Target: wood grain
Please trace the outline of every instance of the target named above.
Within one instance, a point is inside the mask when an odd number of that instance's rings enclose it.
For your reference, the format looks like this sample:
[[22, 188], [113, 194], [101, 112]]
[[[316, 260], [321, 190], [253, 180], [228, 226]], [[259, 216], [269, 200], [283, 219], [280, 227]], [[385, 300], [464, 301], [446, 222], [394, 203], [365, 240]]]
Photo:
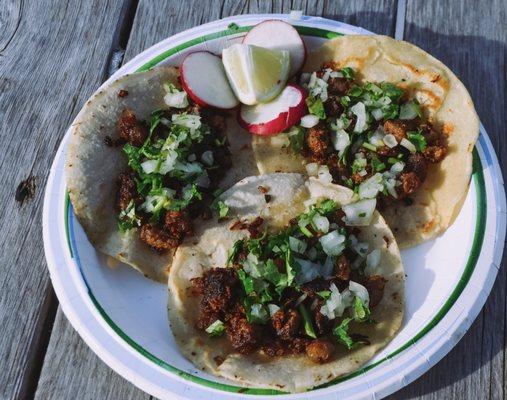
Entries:
[[59, 308], [47, 353], [45, 365], [39, 381], [35, 399], [45, 400], [50, 399], [111, 399], [126, 400], [130, 399], [149, 400], [150, 396], [119, 376], [98, 358], [83, 341], [64, 316], [63, 312]]
[[[1, 146], [0, 159], [0, 232], [0, 326], [2, 330], [0, 337], [0, 399], [26, 398], [30, 396], [40, 367], [38, 362], [44, 354], [47, 335], [51, 328], [56, 301], [51, 289], [43, 253], [41, 215], [44, 186], [54, 154], [65, 131], [79, 107], [101, 81], [114, 30], [121, 7], [116, 1], [85, 2], [35, 1], [5, 1], [0, 2], [0, 142]], [[29, 176], [35, 178], [35, 193], [21, 204], [14, 199], [17, 185]]]
[[[59, 310], [53, 327], [55, 299], [50, 288], [43, 255], [40, 225], [43, 187], [54, 153], [68, 125], [86, 99], [104, 79], [120, 65], [123, 54], [126, 61], [148, 47], [173, 34], [206, 22], [231, 15], [246, 13], [288, 12], [293, 9], [302, 9], [307, 15], [318, 15], [360, 26], [378, 33], [393, 35], [397, 2], [393, 0], [374, 1], [241, 1], [233, 0], [215, 1], [147, 0], [69, 2], [29, 2], [2, 0], [0, 7], [0, 142], [4, 151], [0, 153], [0, 205], [0, 325], [4, 331], [0, 341], [0, 399], [32, 398], [38, 377], [39, 361], [44, 355], [47, 336], [51, 334], [35, 397], [39, 399], [63, 399], [75, 397], [79, 399], [145, 399], [150, 398], [106, 366], [83, 342]], [[492, 0], [480, 4], [471, 0], [447, 2], [407, 0], [405, 38], [427, 50], [448, 64], [463, 80], [471, 92], [481, 118], [494, 144], [504, 171], [507, 167], [506, 118], [506, 6], [502, 0]], [[492, 293], [484, 310], [457, 347], [435, 367], [414, 383], [391, 397], [398, 399], [504, 399], [506, 394], [505, 335], [507, 270], [503, 265]], [[13, 199], [17, 184], [29, 176], [35, 176], [36, 194], [21, 206]]]
[[[447, 64], [462, 80], [471, 93], [478, 113], [492, 141], [500, 161], [504, 175], [507, 167], [507, 142], [505, 132], [507, 121], [506, 84], [507, 32], [505, 28], [506, 6], [505, 1], [495, 0], [478, 3], [471, 0], [457, 2], [431, 2], [411, 1], [407, 3], [405, 31], [405, 39], [423, 48]], [[408, 399], [414, 398], [427, 400], [450, 399], [505, 399], [507, 393], [505, 385], [506, 286], [507, 278], [506, 259], [505, 255], [494, 287], [485, 307], [468, 332], [455, 348], [438, 364], [414, 383], [394, 395], [391, 399]]]

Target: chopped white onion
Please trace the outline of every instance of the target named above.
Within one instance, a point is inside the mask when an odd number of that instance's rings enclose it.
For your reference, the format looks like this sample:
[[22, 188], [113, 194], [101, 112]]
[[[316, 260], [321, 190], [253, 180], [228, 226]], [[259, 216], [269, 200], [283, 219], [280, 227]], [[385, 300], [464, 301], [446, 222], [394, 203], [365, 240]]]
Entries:
[[319, 214], [317, 214], [313, 217], [312, 221], [314, 225], [317, 230], [323, 233], [327, 233], [329, 230], [329, 222], [328, 218]]
[[384, 145], [384, 141], [383, 139], [385, 135], [382, 128], [381, 130], [380, 128], [376, 130], [369, 140], [370, 143], [376, 147], [380, 147]]
[[354, 128], [354, 132], [358, 132], [359, 133], [363, 132], [367, 127], [367, 120], [366, 109], [364, 103], [360, 102], [358, 102], [353, 106], [349, 109], [356, 115], [357, 118], [356, 123]]
[[375, 198], [378, 194], [380, 192], [384, 189], [382, 174], [377, 173], [367, 179], [359, 185], [359, 189], [358, 194], [360, 199], [366, 199]]
[[275, 304], [267, 304], [268, 309], [271, 317], [278, 311], [280, 310], [280, 307]]
[[201, 159], [204, 164], [208, 166], [212, 166], [213, 165], [214, 159], [213, 152], [210, 150], [206, 150], [208, 151], [203, 152], [201, 156]]
[[203, 171], [203, 173], [196, 178], [195, 182], [197, 186], [204, 188], [209, 188], [211, 182], [208, 174], [207, 171]]
[[187, 96], [187, 93], [184, 91], [175, 91], [172, 93], [167, 93], [164, 97], [164, 102], [165, 102], [167, 106], [175, 108], [184, 108], [188, 106], [189, 104]]
[[371, 113], [375, 120], [378, 121], [382, 119], [383, 117], [383, 113], [381, 109], [380, 108], [376, 108], [371, 111]]
[[197, 159], [196, 155], [192, 153], [193, 154], [190, 154], [187, 158], [187, 159], [189, 162], [193, 162], [197, 160]]
[[328, 166], [324, 165], [320, 165], [318, 169], [318, 179], [321, 181], [325, 183], [332, 183], [333, 177], [332, 179], [332, 175], [330, 174]]
[[367, 199], [343, 206], [342, 209], [345, 213], [345, 221], [346, 225], [351, 226], [366, 226], [370, 224], [372, 216], [376, 206], [376, 199]]
[[291, 250], [296, 252], [300, 254], [304, 254], [304, 251], [305, 253], [307, 247], [307, 243], [297, 238], [290, 236], [289, 239], [289, 246]]
[[410, 151], [411, 153], [415, 153], [417, 150], [414, 144], [407, 139], [405, 138], [403, 138], [400, 143], [400, 145], [404, 147]]
[[394, 135], [390, 134], [388, 134], [384, 136], [383, 141], [387, 147], [388, 146], [389, 148], [393, 148], [398, 145], [398, 143]]
[[317, 176], [318, 174], [318, 169], [319, 167], [317, 163], [307, 163], [305, 167], [308, 175], [311, 176]]
[[173, 114], [171, 118], [173, 123], [177, 125], [178, 125], [192, 129], [199, 129], [201, 125], [200, 116], [191, 114]]
[[327, 318], [331, 320], [342, 316], [346, 308], [351, 306], [353, 301], [353, 296], [349, 290], [347, 289], [340, 293], [338, 289], [333, 282], [330, 286], [330, 296], [321, 308], [320, 313], [327, 317]]
[[365, 306], [368, 307], [369, 303], [369, 294], [366, 288], [362, 285], [353, 281], [349, 281], [349, 288], [350, 292], [360, 299]]
[[329, 256], [337, 256], [341, 254], [345, 247], [345, 236], [341, 234], [337, 231], [333, 231], [329, 233], [320, 237], [319, 240], [322, 246], [324, 252]]
[[154, 172], [158, 172], [159, 168], [160, 168], [159, 161], [160, 160], [148, 160], [141, 163], [141, 167], [142, 167], [144, 173], [149, 174]]
[[308, 114], [301, 118], [300, 125], [305, 128], [311, 128], [315, 126], [319, 123], [319, 117], [316, 116], [311, 114]]
[[404, 167], [405, 167], [405, 163], [403, 161], [399, 161], [397, 162], [391, 166], [390, 170], [392, 173], [397, 174], [403, 171]]
[[336, 151], [338, 151], [340, 157], [342, 156], [345, 150], [350, 144], [350, 139], [349, 135], [345, 130], [341, 129], [340, 130], [333, 132], [332, 137], [331, 137], [333, 145]]
[[302, 284], [309, 282], [315, 279], [320, 276], [319, 265], [314, 263], [310, 261], [295, 257], [294, 260], [300, 265], [300, 269], [296, 277], [297, 283]]
[[258, 319], [262, 321], [266, 321], [268, 318], [268, 314], [262, 304], [256, 303], [251, 306], [250, 310], [250, 314]]

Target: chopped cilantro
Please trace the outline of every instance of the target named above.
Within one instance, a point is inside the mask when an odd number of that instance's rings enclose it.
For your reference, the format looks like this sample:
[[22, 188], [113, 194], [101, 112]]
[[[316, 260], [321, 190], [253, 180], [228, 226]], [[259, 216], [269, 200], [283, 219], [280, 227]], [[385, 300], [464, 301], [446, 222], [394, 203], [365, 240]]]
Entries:
[[340, 70], [340, 71], [346, 79], [351, 80], [353, 80], [355, 76], [355, 72], [352, 68], [348, 67], [346, 67]]
[[312, 321], [311, 317], [305, 306], [302, 303], [297, 306], [299, 313], [300, 313], [303, 320], [303, 324], [306, 335], [312, 338], [316, 339], [317, 337]]
[[416, 147], [417, 151], [423, 152], [427, 145], [426, 139], [422, 134], [421, 132], [416, 132], [412, 131], [407, 133], [408, 140]]
[[308, 96], [306, 100], [306, 103], [308, 107], [309, 112], [314, 115], [318, 117], [322, 120], [326, 119], [326, 115], [323, 103], [320, 97], [315, 98], [310, 96]]
[[219, 218], [222, 219], [226, 217], [229, 211], [229, 207], [226, 205], [224, 201], [220, 200], [217, 202], [216, 203], [216, 208], [219, 214]]
[[305, 130], [301, 127], [298, 126], [290, 130], [288, 134], [291, 148], [294, 153], [300, 153], [303, 151], [304, 147]]
[[366, 306], [364, 305], [362, 300], [360, 299], [361, 298], [355, 297], [354, 302], [354, 317], [357, 321], [362, 322], [369, 320], [370, 316], [370, 309]]

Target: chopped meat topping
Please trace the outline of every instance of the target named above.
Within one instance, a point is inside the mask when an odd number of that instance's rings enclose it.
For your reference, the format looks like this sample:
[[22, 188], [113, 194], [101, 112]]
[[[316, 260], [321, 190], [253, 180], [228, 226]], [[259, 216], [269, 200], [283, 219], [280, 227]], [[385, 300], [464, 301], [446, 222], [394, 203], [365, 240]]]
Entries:
[[119, 210], [126, 210], [128, 206], [131, 201], [136, 199], [137, 195], [136, 183], [130, 173], [121, 173], [118, 178], [117, 183], [118, 183], [118, 187], [116, 203]]
[[383, 277], [379, 275], [373, 275], [366, 278], [363, 284], [369, 293], [370, 299], [370, 307], [374, 307], [379, 304], [382, 299], [385, 286], [387, 280]]
[[142, 146], [148, 136], [148, 129], [142, 123], [138, 121], [136, 117], [132, 111], [128, 109], [124, 109], [117, 123], [117, 131], [120, 138], [134, 146], [138, 147]]
[[339, 117], [342, 113], [344, 109], [341, 103], [340, 98], [339, 96], [332, 95], [328, 97], [328, 99], [324, 102], [324, 106], [325, 112], [327, 117]]
[[443, 160], [447, 154], [447, 148], [448, 147], [435, 145], [436, 146], [428, 146], [423, 152], [424, 156], [428, 162], [433, 163], [437, 163]]
[[271, 321], [273, 328], [278, 336], [282, 339], [288, 340], [294, 337], [298, 332], [301, 321], [301, 318], [298, 312], [292, 309], [286, 311], [278, 310], [272, 317], [272, 321]]
[[319, 335], [323, 335], [328, 333], [332, 330], [333, 321], [330, 320], [320, 312], [323, 302], [322, 300], [318, 299], [315, 307], [313, 311], [313, 315], [314, 319]]
[[419, 178], [421, 182], [426, 179], [427, 171], [427, 163], [425, 158], [423, 154], [419, 153], [409, 154], [406, 165], [406, 171], [410, 172], [414, 172]]
[[246, 228], [249, 232], [251, 237], [253, 238], [257, 238], [261, 236], [262, 230], [262, 226], [264, 222], [264, 219], [260, 217], [256, 217], [253, 221], [248, 224]]
[[336, 277], [340, 280], [344, 281], [348, 281], [350, 278], [350, 263], [346, 256], [342, 253], [336, 260], [334, 264], [334, 273]]
[[250, 324], [244, 316], [238, 314], [229, 319], [226, 324], [226, 334], [234, 349], [243, 354], [247, 354], [252, 352], [256, 349], [260, 342], [261, 337], [259, 325]]
[[345, 78], [338, 77], [336, 78], [330, 78], [327, 83], [328, 83], [328, 93], [332, 95], [343, 95], [350, 89], [352, 85], [351, 81], [350, 81]]
[[238, 280], [236, 272], [234, 269], [226, 268], [214, 268], [206, 272], [207, 273], [202, 277], [192, 279], [193, 286], [198, 292], [202, 293], [201, 306], [207, 310], [204, 311], [211, 311], [217, 313], [228, 308], [233, 298], [233, 286]]
[[320, 339], [310, 342], [306, 348], [306, 353], [311, 360], [316, 363], [324, 363], [328, 361], [331, 357], [334, 351], [334, 345], [330, 341], [323, 339]]
[[387, 134], [392, 134], [396, 139], [398, 143], [401, 142], [402, 139], [407, 137], [407, 135], [408, 127], [406, 122], [401, 120], [388, 120], [386, 121], [385, 121], [383, 126], [386, 133]]
[[180, 240], [172, 237], [172, 236], [163, 230], [152, 224], [146, 224], [141, 227], [140, 232], [140, 239], [154, 249], [160, 252], [163, 252], [169, 250], [174, 249], [179, 246]]
[[329, 151], [330, 147], [329, 138], [325, 129], [322, 125], [316, 125], [318, 126], [309, 129], [306, 136], [306, 144], [310, 153], [311, 158], [315, 161], [323, 161], [327, 155]]
[[188, 234], [192, 233], [192, 228], [190, 218], [188, 213], [186, 210], [180, 211], [173, 210], [175, 211], [166, 211], [164, 218], [164, 223], [163, 227], [166, 232], [171, 236], [179, 241], [180, 241]]
[[421, 184], [421, 180], [420, 179], [415, 172], [405, 172], [407, 173], [402, 173], [399, 177], [401, 184], [398, 188], [398, 192], [401, 198], [407, 195], [413, 194], [417, 190]]

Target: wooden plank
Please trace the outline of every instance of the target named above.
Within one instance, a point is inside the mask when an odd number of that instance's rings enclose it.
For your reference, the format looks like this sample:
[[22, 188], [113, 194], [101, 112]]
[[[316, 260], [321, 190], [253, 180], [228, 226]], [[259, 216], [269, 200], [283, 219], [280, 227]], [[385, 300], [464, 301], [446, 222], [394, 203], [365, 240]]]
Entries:
[[[50, 165], [60, 140], [79, 107], [101, 81], [106, 61], [103, 55], [109, 53], [121, 4], [115, 1], [86, 2], [32, 1], [28, 2], [3, 0], [0, 7], [0, 119], [0, 188], [0, 232], [0, 324], [2, 331], [0, 338], [0, 399], [30, 398], [39, 371], [45, 345], [55, 313], [56, 301], [50, 285], [43, 252], [41, 218], [43, 191]], [[32, 197], [29, 190], [20, 190], [16, 202], [15, 193], [18, 184], [29, 176], [34, 178], [35, 189]]]
[[[173, 34], [200, 24], [231, 15], [247, 13], [288, 12], [292, 9], [303, 9], [308, 15], [320, 15], [346, 22], [359, 25], [383, 34], [394, 34], [394, 16], [395, 6], [394, 1], [388, 0], [376, 2], [360, 1], [352, 3], [348, 1], [325, 2], [277, 2], [261, 1], [257, 2], [219, 1], [204, 2], [197, 0], [183, 2], [182, 1], [140, 1], [125, 53], [125, 62], [148, 47]], [[137, 392], [133, 385], [125, 381], [104, 365], [86, 346], [65, 320], [60, 321], [61, 317], [59, 312], [48, 349], [36, 397], [42, 399], [67, 398], [76, 393], [86, 394], [86, 398], [132, 398]], [[96, 379], [95, 369], [108, 378]], [[122, 395], [110, 391], [112, 386]], [[73, 355], [78, 348], [79, 358]], [[82, 360], [77, 364], [76, 359]]]
[[59, 309], [57, 315], [46, 357], [44, 368], [40, 378], [35, 398], [40, 400], [53, 399], [69, 399], [73, 398], [86, 399], [120, 399], [125, 400], [132, 399], [147, 400], [151, 397], [146, 394], [119, 376], [98, 358], [83, 341], [64, 316], [63, 312]]
[[305, 14], [310, 15], [320, 16], [364, 27], [378, 33], [394, 35], [395, 13], [396, 6], [394, 0], [385, 0], [372, 2], [364, 0], [358, 1], [276, 1], [239, 1], [235, 0], [213, 1], [161, 1], [140, 1], [125, 56], [127, 61], [154, 44], [174, 34], [207, 22], [233, 15], [249, 13], [287, 13], [293, 10], [303, 10]]
[[[505, 173], [507, 165], [506, 153], [507, 147], [505, 128], [507, 121], [506, 85], [505, 80], [507, 32], [505, 28], [506, 6], [502, 0], [493, 0], [481, 5], [471, 0], [457, 2], [426, 2], [408, 1], [406, 13], [405, 40], [418, 45], [446, 63], [463, 81], [473, 97], [476, 108], [500, 158], [502, 169]], [[452, 352], [421, 378], [392, 397], [392, 399], [418, 398], [423, 399], [504, 399], [506, 395], [505, 370], [505, 343], [506, 289], [507, 273], [505, 256], [497, 280], [485, 307], [469, 331]]]

